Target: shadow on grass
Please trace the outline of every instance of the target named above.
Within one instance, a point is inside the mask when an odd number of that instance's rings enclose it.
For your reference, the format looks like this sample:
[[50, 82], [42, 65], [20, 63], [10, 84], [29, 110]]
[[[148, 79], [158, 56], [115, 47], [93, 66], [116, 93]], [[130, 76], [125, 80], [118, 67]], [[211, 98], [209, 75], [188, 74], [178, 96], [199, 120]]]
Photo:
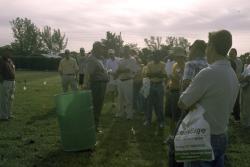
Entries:
[[151, 127], [146, 127], [142, 125], [142, 121], [141, 118], [137, 118], [136, 124], [135, 127], [139, 130], [136, 134], [136, 139], [138, 143], [138, 148], [140, 152], [142, 160], [143, 159], [148, 165], [146, 166], [156, 166], [161, 167], [166, 166], [166, 157], [167, 159], [166, 145], [163, 144], [164, 138], [165, 140], [164, 134], [164, 130], [158, 128], [157, 124], [153, 123]]
[[96, 166], [124, 166], [124, 161], [127, 157], [125, 155], [128, 149], [129, 139], [130, 138], [131, 122], [123, 119], [117, 118], [111, 118], [113, 117], [112, 113], [109, 112], [104, 115], [102, 120], [103, 120], [102, 124], [106, 126], [103, 126], [104, 134], [102, 134], [98, 135], [98, 140], [101, 140], [96, 149], [95, 158], [95, 159], [97, 163]]
[[55, 118], [56, 116], [56, 109], [54, 108], [50, 109], [49, 111], [42, 115], [36, 115], [31, 117], [29, 121], [26, 122], [26, 125], [30, 125], [36, 122], [36, 121], [40, 121], [47, 120], [51, 118]]
[[68, 166], [77, 167], [84, 166], [84, 167], [89, 165], [92, 154], [92, 152], [91, 151], [71, 152], [65, 152], [61, 149], [59, 149], [49, 153], [45, 158], [40, 158], [43, 159], [37, 162], [32, 166], [37, 167], [70, 167]]

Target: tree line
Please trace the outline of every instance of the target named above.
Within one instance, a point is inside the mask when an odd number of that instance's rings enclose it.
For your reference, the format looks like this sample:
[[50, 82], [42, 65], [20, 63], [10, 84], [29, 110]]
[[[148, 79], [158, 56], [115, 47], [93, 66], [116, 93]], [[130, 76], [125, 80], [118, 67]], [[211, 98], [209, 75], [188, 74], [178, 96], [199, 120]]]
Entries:
[[[62, 33], [60, 29], [54, 29], [47, 25], [40, 29], [28, 18], [22, 18], [18, 17], [10, 21], [11, 27], [13, 33], [14, 41], [7, 47], [11, 47], [15, 55], [24, 56], [29, 56], [40, 55], [43, 53], [47, 53], [58, 54], [67, 47], [68, 39], [64, 33]], [[117, 34], [109, 31], [106, 34], [105, 38], [101, 39], [100, 41], [103, 45], [106, 51], [103, 52], [105, 57], [108, 49], [114, 49], [116, 54], [119, 56], [122, 56], [122, 51], [124, 47], [129, 47], [131, 50], [133, 52], [143, 60], [148, 59], [151, 55], [153, 51], [158, 50], [158, 53], [164, 57], [168, 55], [171, 48], [177, 46], [182, 47], [187, 51], [191, 43], [187, 39], [183, 37], [167, 36], [165, 38], [158, 36], [152, 36], [144, 39], [145, 44], [145, 48], [139, 48], [136, 43], [125, 43], [122, 37], [121, 33]], [[250, 51], [240, 56], [244, 63], [250, 57]], [[6, 47], [6, 46], [0, 48], [0, 54]], [[78, 53], [73, 51], [72, 54], [77, 55]]]
[[65, 35], [66, 34], [61, 33], [61, 29], [53, 29], [49, 26], [47, 25], [42, 28], [44, 29], [39, 29], [30, 19], [26, 18], [21, 18], [17, 17], [17, 18], [10, 21], [11, 26], [13, 34], [14, 40], [11, 44], [11, 48], [13, 49], [14, 53], [18, 55], [27, 56], [38, 55], [42, 53], [60, 53], [60, 51], [66, 48], [68, 40]]

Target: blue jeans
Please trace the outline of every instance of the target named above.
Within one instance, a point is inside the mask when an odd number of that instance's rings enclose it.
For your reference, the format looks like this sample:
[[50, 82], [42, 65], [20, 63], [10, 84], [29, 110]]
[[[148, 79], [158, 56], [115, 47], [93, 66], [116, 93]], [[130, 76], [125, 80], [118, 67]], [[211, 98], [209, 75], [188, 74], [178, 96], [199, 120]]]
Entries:
[[146, 111], [146, 118], [149, 124], [150, 122], [151, 124], [152, 116], [152, 111], [154, 110], [156, 114], [157, 118], [159, 124], [163, 124], [164, 120], [163, 111], [163, 105], [164, 91], [163, 84], [161, 83], [151, 83], [150, 88], [150, 94], [148, 98], [149, 106], [149, 107]]
[[226, 134], [222, 134], [220, 135], [211, 135], [211, 143], [214, 153], [215, 159], [212, 161], [202, 161], [188, 162], [184, 164], [184, 167], [224, 167], [224, 157], [228, 141], [227, 135]]

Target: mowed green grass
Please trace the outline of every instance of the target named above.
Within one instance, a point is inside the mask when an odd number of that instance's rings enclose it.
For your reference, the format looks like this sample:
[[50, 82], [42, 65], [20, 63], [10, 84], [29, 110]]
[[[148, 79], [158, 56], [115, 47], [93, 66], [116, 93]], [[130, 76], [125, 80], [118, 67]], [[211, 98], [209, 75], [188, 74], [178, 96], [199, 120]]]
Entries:
[[[101, 118], [101, 126], [104, 133], [97, 135], [98, 144], [93, 152], [64, 152], [60, 140], [59, 126], [56, 115], [54, 99], [54, 95], [61, 92], [61, 88], [60, 79], [57, 73], [51, 72], [17, 72], [17, 78], [16, 91], [13, 111], [15, 118], [8, 122], [0, 122], [0, 167], [80, 167], [163, 167], [167, 167], [167, 146], [163, 144], [163, 140], [168, 136], [169, 130], [168, 125], [163, 131], [159, 131], [155, 124], [150, 128], [143, 127], [143, 114], [137, 113], [134, 120], [130, 121], [114, 118], [114, 114], [110, 109], [110, 104], [108, 99], [106, 100]], [[232, 123], [229, 132], [230, 145], [227, 152], [227, 166], [238, 167], [249, 167], [250, 155], [250, 137], [249, 130], [243, 129], [237, 124]], [[27, 90], [23, 89], [25, 79], [27, 84]]]

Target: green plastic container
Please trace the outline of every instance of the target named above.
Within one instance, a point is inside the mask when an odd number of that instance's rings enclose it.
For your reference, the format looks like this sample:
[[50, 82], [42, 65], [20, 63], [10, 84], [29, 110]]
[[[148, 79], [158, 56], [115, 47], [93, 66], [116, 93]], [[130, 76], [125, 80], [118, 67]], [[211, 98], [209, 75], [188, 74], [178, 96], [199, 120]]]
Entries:
[[56, 108], [60, 129], [62, 144], [65, 151], [79, 151], [93, 148], [96, 142], [96, 133], [95, 128], [93, 111], [92, 102], [91, 91], [79, 91], [77, 92], [73, 92], [61, 94], [55, 96], [56, 102]]

